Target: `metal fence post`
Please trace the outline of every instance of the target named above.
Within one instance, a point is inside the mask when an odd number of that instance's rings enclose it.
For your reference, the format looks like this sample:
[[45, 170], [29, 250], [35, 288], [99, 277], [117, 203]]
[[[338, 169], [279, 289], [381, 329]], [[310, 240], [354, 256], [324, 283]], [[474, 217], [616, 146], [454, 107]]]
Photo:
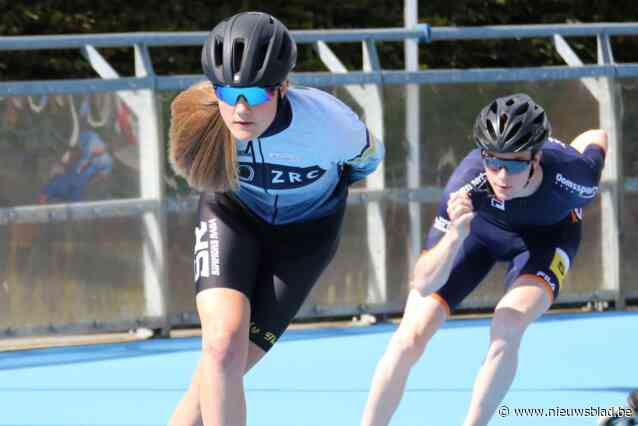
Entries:
[[[373, 277], [374, 281], [370, 283], [372, 291], [368, 292], [367, 303], [381, 304], [388, 302], [387, 260], [387, 231], [384, 224], [383, 207], [381, 201], [374, 201], [367, 204], [367, 241], [374, 271]], [[365, 119], [368, 129], [373, 136], [386, 143], [385, 136], [383, 97], [383, 85], [364, 85], [364, 90], [368, 95], [370, 99], [364, 103]], [[374, 41], [368, 40], [362, 43], [363, 53], [363, 70], [369, 72], [382, 70]], [[372, 190], [383, 190], [385, 186], [385, 167], [383, 161], [373, 173], [366, 178], [366, 188]]]
[[[146, 315], [155, 318], [159, 318], [162, 324], [161, 331], [161, 336], [168, 336], [170, 329], [168, 318], [166, 295], [167, 291], [166, 234], [166, 221], [162, 206], [164, 195], [162, 182], [164, 163], [164, 146], [158, 110], [156, 92], [154, 88], [150, 90], [143, 89], [138, 92], [138, 104], [142, 113], [138, 115], [139, 123], [140, 175], [141, 198], [155, 201], [155, 208], [151, 211], [145, 212], [142, 217], [144, 228], [143, 258], [144, 264], [144, 288], [146, 303]], [[136, 76], [140, 77], [155, 76], [147, 47], [143, 45], [135, 44], [135, 68]]]
[[[605, 167], [601, 179], [602, 249], [604, 288], [612, 291], [615, 295], [616, 309], [625, 309], [624, 293], [621, 284], [621, 256], [620, 243], [621, 221], [621, 199], [623, 195], [623, 178], [621, 158], [622, 143], [620, 119], [618, 109], [620, 98], [617, 92], [617, 80], [612, 77], [600, 77], [600, 83], [601, 87], [599, 108], [600, 126], [608, 132], [608, 150]], [[614, 65], [614, 60], [609, 37], [607, 33], [602, 33], [597, 36], [598, 56], [598, 63], [602, 65]]]
[[[420, 185], [420, 140], [420, 86], [415, 84], [407, 84], [405, 105], [406, 113], [405, 121], [406, 125], [406, 140], [408, 151], [406, 160], [407, 172], [407, 189], [418, 189]], [[409, 243], [408, 270], [411, 278], [412, 271], [420, 253], [422, 237], [421, 208], [420, 202], [414, 201], [408, 201], [408, 209], [410, 228]], [[405, 39], [405, 67], [408, 72], [419, 70], [418, 45], [419, 41], [415, 39]], [[406, 29], [416, 28], [418, 21], [418, 0], [405, 0], [404, 19]]]

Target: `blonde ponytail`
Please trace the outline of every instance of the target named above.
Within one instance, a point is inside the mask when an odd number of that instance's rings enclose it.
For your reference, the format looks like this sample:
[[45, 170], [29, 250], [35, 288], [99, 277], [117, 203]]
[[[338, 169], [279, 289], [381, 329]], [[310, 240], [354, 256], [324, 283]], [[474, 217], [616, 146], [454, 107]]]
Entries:
[[219, 112], [218, 102], [210, 82], [201, 82], [182, 92], [174, 99], [171, 105], [171, 119], [169, 135], [169, 161], [175, 173], [185, 178], [190, 186], [199, 191], [225, 192], [238, 189], [238, 175], [237, 156], [235, 143]]

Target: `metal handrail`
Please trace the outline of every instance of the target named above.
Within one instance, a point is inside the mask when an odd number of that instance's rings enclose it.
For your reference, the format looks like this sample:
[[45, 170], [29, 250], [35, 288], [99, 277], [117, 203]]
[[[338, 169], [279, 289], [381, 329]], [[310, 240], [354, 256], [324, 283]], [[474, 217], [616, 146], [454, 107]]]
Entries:
[[[320, 40], [327, 42], [358, 42], [367, 40], [382, 41], [402, 41], [409, 38], [416, 38], [424, 42], [446, 40], [492, 39], [550, 37], [557, 34], [568, 37], [580, 37], [606, 34], [611, 36], [638, 35], [638, 23], [581, 23], [573, 24], [504, 25], [500, 26], [454, 27], [432, 27], [425, 23], [413, 29], [400, 28], [329, 30], [292, 30], [292, 35], [298, 43], [312, 43]], [[148, 46], [173, 46], [202, 45], [206, 38], [208, 31], [199, 31], [195, 32], [148, 32], [93, 34], [19, 36], [0, 36], [0, 50], [21, 50], [66, 49], [79, 48], [89, 44], [95, 47], [120, 47], [140, 44]]]

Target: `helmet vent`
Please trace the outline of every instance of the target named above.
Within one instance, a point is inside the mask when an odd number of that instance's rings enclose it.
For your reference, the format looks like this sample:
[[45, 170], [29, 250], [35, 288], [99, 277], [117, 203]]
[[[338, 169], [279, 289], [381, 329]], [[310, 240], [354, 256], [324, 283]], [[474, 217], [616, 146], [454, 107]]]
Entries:
[[501, 114], [499, 121], [499, 133], [502, 133], [504, 130], [506, 126], [508, 121], [508, 117], [507, 114]]
[[534, 125], [535, 124], [542, 124], [544, 120], [545, 116], [545, 112], [544, 112], [540, 114], [533, 120]]
[[222, 66], [223, 62], [223, 39], [217, 38], [215, 38], [214, 45], [214, 51], [213, 56], [214, 54], [213, 62], [215, 66]]
[[232, 69], [233, 73], [237, 73], [240, 70], [244, 52], [245, 45], [243, 40], [236, 40], [233, 47], [232, 64]]
[[497, 112], [498, 107], [497, 102], [493, 102], [490, 107], [490, 109], [492, 112], [492, 113], [496, 114]]
[[518, 144], [522, 147], [524, 146], [526, 149], [528, 144], [532, 138], [532, 131], [528, 131], [524, 136], [520, 138], [520, 144]]
[[255, 70], [259, 70], [264, 66], [267, 52], [268, 52], [268, 42], [267, 40], [261, 43], [259, 49], [254, 53], [256, 53], [255, 64]]
[[528, 110], [529, 109], [529, 105], [527, 102], [518, 107], [514, 113], [515, 116], [521, 115], [525, 114]]
[[511, 98], [506, 101], [506, 105], [509, 106], [513, 105], [515, 101], [513, 98]]
[[505, 140], [506, 141], [508, 141], [515, 137], [517, 133], [520, 129], [522, 125], [522, 124], [520, 121], [513, 126], [507, 134]]

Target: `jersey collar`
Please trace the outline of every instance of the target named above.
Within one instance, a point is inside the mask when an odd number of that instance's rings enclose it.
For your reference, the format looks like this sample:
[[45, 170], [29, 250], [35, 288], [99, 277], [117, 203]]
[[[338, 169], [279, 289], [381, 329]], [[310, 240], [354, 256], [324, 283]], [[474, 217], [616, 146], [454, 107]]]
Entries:
[[292, 120], [292, 110], [290, 102], [287, 96], [279, 96], [278, 99], [277, 112], [273, 121], [263, 134], [259, 137], [262, 138], [273, 136], [283, 131], [289, 127]]

